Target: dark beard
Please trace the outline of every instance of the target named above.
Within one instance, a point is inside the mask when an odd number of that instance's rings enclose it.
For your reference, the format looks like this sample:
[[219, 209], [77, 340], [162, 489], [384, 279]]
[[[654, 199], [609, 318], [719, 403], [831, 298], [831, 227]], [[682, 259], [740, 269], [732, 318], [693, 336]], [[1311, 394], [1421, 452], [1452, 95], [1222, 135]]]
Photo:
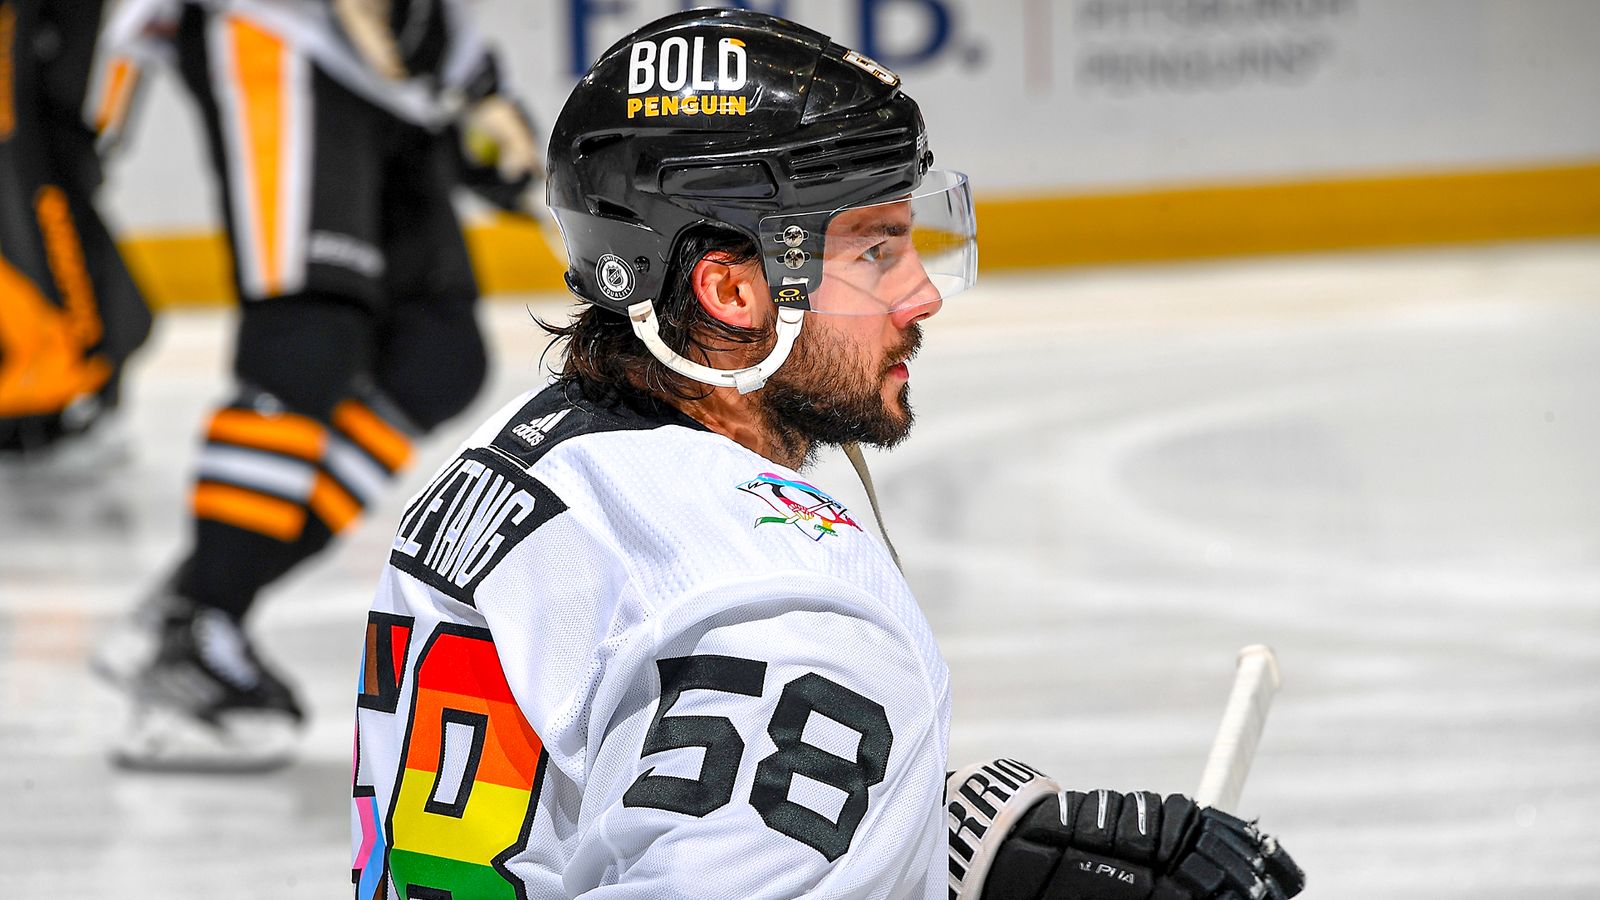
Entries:
[[[818, 448], [856, 442], [890, 449], [906, 438], [914, 422], [909, 399], [909, 383], [901, 387], [897, 397], [900, 413], [889, 410], [881, 399], [881, 388], [888, 366], [877, 366], [869, 377], [860, 374], [865, 362], [858, 355], [840, 355], [810, 339], [812, 333], [803, 330], [789, 359], [759, 392], [759, 407], [769, 432], [791, 459], [799, 460], [796, 469], [808, 466]], [[897, 362], [914, 357], [921, 344], [921, 327], [912, 323], [902, 344], [883, 358]]]

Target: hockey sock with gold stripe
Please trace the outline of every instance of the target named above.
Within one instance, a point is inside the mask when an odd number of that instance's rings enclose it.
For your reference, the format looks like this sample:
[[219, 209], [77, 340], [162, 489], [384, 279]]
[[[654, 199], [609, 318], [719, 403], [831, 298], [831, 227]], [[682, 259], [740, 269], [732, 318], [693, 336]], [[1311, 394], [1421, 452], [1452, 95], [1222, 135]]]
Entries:
[[411, 430], [400, 415], [376, 398], [348, 398], [337, 405], [329, 423], [287, 408], [273, 396], [260, 391], [244, 391], [236, 401], [212, 415], [199, 461], [192, 506], [196, 529], [194, 550], [178, 575], [177, 592], [203, 605], [219, 607], [242, 619], [259, 590], [326, 547], [335, 535], [351, 527], [411, 456]]

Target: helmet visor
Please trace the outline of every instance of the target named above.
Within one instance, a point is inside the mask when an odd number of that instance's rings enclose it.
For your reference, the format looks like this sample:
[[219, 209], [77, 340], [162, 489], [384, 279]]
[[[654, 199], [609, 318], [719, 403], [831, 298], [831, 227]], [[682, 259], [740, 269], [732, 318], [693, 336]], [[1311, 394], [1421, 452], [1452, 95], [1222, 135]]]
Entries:
[[765, 271], [775, 300], [782, 306], [797, 306], [819, 314], [860, 316], [894, 314], [946, 300], [976, 283], [977, 257], [975, 220], [967, 177], [957, 171], [929, 170], [917, 188], [901, 198], [831, 211], [770, 216], [760, 222]]

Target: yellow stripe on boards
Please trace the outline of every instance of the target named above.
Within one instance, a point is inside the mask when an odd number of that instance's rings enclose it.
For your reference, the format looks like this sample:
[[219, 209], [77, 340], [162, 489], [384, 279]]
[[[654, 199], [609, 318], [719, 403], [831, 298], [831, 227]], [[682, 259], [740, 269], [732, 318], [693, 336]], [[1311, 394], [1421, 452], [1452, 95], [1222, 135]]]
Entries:
[[[564, 269], [565, 257], [556, 228], [551, 224], [548, 234], [528, 218], [509, 215], [499, 215], [489, 221], [466, 227], [466, 240], [481, 291], [486, 295], [506, 293], [565, 292]], [[549, 244], [552, 240], [559, 244], [553, 250]]]
[[990, 269], [1008, 269], [1446, 243], [1600, 234], [1600, 162], [1540, 169], [1373, 177], [1355, 179], [1210, 186], [1143, 192], [978, 201], [979, 263]]
[[125, 261], [150, 304], [157, 308], [228, 305], [234, 302], [233, 269], [226, 238], [221, 232], [204, 233], [178, 233], [134, 237], [120, 242], [119, 248]]
[[[981, 264], [985, 271], [1372, 247], [1600, 235], [1600, 159], [1568, 165], [1508, 170], [1417, 174], [1274, 183], [1197, 186], [1146, 191], [980, 199], [977, 204]], [[159, 307], [232, 303], [225, 242], [217, 234], [135, 236], [122, 248], [152, 303]], [[562, 268], [541, 230], [529, 222], [505, 216], [469, 227], [467, 238], [484, 294], [563, 291]]]
[[399, 788], [399, 797], [393, 815], [393, 846], [397, 849], [440, 856], [467, 862], [487, 864], [507, 848], [518, 841], [530, 801], [530, 791], [481, 781], [473, 783], [464, 815], [459, 818], [424, 811], [435, 782], [435, 773], [424, 770], [405, 769]]

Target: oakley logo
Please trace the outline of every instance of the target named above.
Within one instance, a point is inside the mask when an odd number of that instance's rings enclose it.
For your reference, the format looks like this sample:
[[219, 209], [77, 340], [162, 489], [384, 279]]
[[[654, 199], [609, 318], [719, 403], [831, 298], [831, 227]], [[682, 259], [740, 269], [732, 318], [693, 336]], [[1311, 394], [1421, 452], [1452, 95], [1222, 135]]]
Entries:
[[810, 309], [809, 294], [804, 284], [796, 284], [783, 287], [774, 292], [773, 296], [774, 302], [783, 307]]

